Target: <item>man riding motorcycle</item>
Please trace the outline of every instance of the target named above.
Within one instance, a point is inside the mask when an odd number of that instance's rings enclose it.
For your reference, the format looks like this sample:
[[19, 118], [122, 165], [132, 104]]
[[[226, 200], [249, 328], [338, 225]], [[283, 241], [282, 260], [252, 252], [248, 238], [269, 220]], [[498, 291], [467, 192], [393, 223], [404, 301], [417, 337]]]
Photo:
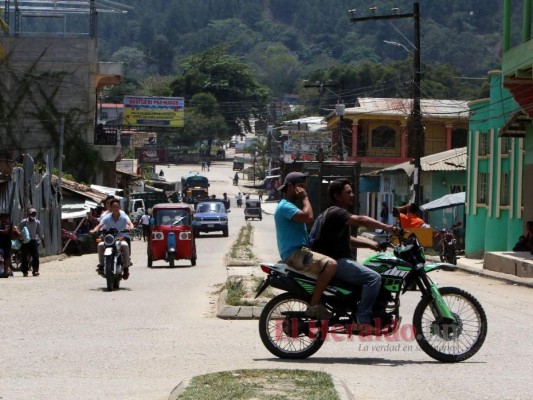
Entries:
[[369, 228], [382, 229], [388, 232], [393, 232], [393, 226], [381, 222], [367, 216], [351, 214], [348, 210], [353, 209], [354, 195], [349, 179], [337, 179], [329, 184], [328, 191], [333, 205], [323, 212], [317, 219], [315, 224], [320, 224], [320, 232], [312, 244], [311, 249], [331, 257], [337, 261], [337, 268], [335, 277], [351, 285], [362, 286], [361, 297], [357, 310], [357, 325], [366, 325], [368, 333], [374, 333], [371, 324], [372, 315], [371, 311], [380, 289], [381, 279], [379, 273], [357, 262], [353, 256], [352, 247], [365, 247], [377, 250], [377, 243], [350, 235], [350, 225], [361, 225]]
[[[97, 226], [91, 230], [91, 233], [95, 233], [102, 229], [107, 230], [114, 228], [119, 232], [133, 229], [134, 227], [131, 221], [120, 209], [120, 202], [116, 199], [112, 199], [110, 202], [110, 206], [111, 212], [105, 215]], [[124, 272], [122, 277], [125, 281], [129, 278], [130, 255], [130, 239], [129, 234], [124, 235], [126, 243], [122, 243], [121, 247], [123, 256], [124, 266]], [[103, 241], [98, 244], [98, 249], [99, 263], [96, 271], [101, 275], [103, 274], [104, 255], [105, 245]]]

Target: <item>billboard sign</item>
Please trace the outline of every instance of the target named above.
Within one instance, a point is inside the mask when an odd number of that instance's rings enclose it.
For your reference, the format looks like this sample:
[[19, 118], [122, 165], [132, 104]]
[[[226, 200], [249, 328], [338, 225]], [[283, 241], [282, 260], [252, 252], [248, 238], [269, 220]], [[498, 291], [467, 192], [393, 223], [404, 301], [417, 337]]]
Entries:
[[148, 126], [171, 127], [184, 127], [184, 97], [155, 97], [133, 96], [124, 96], [124, 124], [131, 126]]
[[288, 138], [284, 145], [284, 162], [291, 162], [295, 160], [310, 161], [318, 161], [322, 156], [324, 161], [332, 158], [332, 132], [330, 131], [315, 132], [303, 131], [289, 131]]
[[136, 148], [136, 157], [140, 163], [166, 163], [166, 148]]

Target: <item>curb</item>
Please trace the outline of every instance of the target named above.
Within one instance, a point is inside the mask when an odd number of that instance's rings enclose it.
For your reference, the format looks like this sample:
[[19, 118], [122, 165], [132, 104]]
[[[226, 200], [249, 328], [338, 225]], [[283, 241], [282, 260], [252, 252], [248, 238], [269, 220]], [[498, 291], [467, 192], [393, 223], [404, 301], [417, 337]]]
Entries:
[[188, 385], [188, 382], [182, 381], [178, 383], [178, 384], [170, 393], [168, 397], [168, 400], [178, 400], [179, 397], [184, 391]]
[[259, 318], [263, 309], [263, 306], [231, 306], [226, 304], [225, 301], [227, 291], [225, 288], [220, 294], [218, 299], [217, 306], [217, 312], [216, 316], [221, 319], [232, 320], [251, 320]]
[[342, 379], [337, 377], [330, 374], [336, 391], [340, 400], [355, 400], [354, 396], [350, 391], [347, 384]]

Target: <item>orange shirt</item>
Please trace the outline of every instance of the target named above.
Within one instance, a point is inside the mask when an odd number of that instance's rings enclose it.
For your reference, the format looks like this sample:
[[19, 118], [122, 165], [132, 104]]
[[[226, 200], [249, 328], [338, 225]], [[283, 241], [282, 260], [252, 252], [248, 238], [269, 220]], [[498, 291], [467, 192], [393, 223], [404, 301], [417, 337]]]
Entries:
[[425, 222], [415, 214], [409, 212], [406, 214], [400, 213], [399, 216], [401, 227], [405, 229], [408, 228], [420, 228]]

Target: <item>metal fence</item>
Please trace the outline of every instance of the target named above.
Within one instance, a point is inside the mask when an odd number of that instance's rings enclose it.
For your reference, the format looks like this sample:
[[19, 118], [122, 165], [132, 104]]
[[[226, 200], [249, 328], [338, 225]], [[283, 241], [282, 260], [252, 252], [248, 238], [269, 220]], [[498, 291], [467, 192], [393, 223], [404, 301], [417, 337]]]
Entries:
[[22, 219], [26, 218], [28, 208], [35, 208], [37, 212], [37, 217], [40, 221], [44, 237], [44, 255], [60, 254], [62, 250], [61, 219], [61, 201], [57, 185], [52, 183], [52, 168], [53, 152], [48, 155], [45, 170], [36, 171], [33, 159], [28, 155], [23, 156], [23, 167], [13, 167], [12, 180], [0, 183], [0, 210], [9, 214], [13, 223], [17, 226]]

